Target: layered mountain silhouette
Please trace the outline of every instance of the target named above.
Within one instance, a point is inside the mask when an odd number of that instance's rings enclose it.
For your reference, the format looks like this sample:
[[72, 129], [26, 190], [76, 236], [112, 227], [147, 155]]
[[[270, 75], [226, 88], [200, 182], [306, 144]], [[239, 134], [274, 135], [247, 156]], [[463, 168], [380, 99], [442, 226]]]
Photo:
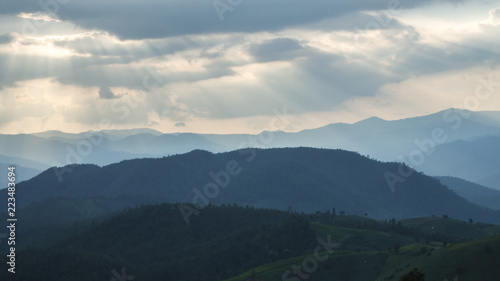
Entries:
[[[45, 208], [50, 206], [51, 212], [62, 213], [73, 204], [75, 199], [105, 200], [106, 209], [113, 209], [113, 204], [134, 206], [142, 204], [165, 202], [193, 203], [203, 206], [210, 204], [232, 204], [247, 205], [260, 208], [291, 209], [300, 212], [324, 211], [335, 208], [349, 214], [366, 215], [382, 219], [445, 215], [462, 220], [472, 218], [476, 221], [500, 223], [500, 213], [474, 204], [462, 198], [435, 179], [417, 172], [410, 173], [409, 168], [399, 163], [386, 163], [364, 157], [357, 153], [339, 150], [304, 148], [284, 148], [280, 149], [245, 149], [231, 152], [215, 154], [199, 149], [186, 154], [154, 159], [141, 159], [129, 160], [103, 167], [92, 165], [71, 165], [60, 168], [52, 168], [29, 180], [18, 184], [16, 196], [19, 208], [38, 204], [43, 207], [34, 210], [42, 217]], [[88, 211], [83, 203], [79, 208], [80, 213], [92, 212], [95, 204]], [[405, 170], [405, 175], [394, 182], [401, 170]], [[55, 208], [63, 208], [56, 212]]]
[[[44, 167], [36, 169], [41, 170], [54, 166], [61, 167], [70, 164], [92, 164], [103, 166], [129, 159], [159, 157], [184, 153], [197, 149], [201, 149], [215, 153], [226, 152], [246, 147], [268, 148], [279, 147], [308, 147], [341, 149], [355, 151], [379, 160], [404, 162], [419, 171], [436, 176], [454, 176], [498, 189], [500, 160], [500, 112], [494, 111], [477, 112], [455, 109], [451, 109], [425, 116], [389, 121], [374, 117], [353, 124], [337, 123], [318, 128], [293, 133], [279, 131], [273, 132], [265, 131], [258, 135], [238, 134], [225, 135], [180, 133], [176, 134], [166, 134], [148, 129], [92, 131], [76, 134], [51, 131], [33, 134], [0, 135], [0, 155], [13, 158], [19, 158], [37, 163]], [[8, 164], [14, 164], [31, 168], [12, 158]]]
[[[76, 272], [80, 280], [112, 278], [122, 269], [145, 280], [156, 280], [167, 277], [178, 280], [261, 280], [279, 280], [293, 266], [312, 258], [319, 238], [335, 237], [336, 251], [309, 280], [324, 280], [332, 277], [341, 280], [396, 280], [417, 266], [432, 279], [459, 278], [469, 280], [481, 280], [499, 273], [493, 265], [497, 255], [500, 230], [500, 191], [487, 187], [499, 187], [500, 113], [450, 110], [431, 115], [388, 122], [376, 117], [352, 124], [333, 124], [320, 128], [293, 133], [265, 131], [257, 135], [164, 134], [150, 129], [93, 131], [76, 134], [51, 131], [34, 134], [0, 135], [0, 167], [15, 166], [17, 179], [16, 198], [16, 239], [21, 242], [18, 251], [19, 267], [34, 269], [20, 271], [23, 280], [53, 279], [66, 280]], [[7, 202], [7, 190], [0, 191], [0, 201]], [[0, 252], [9, 251], [3, 242]], [[472, 239], [481, 239], [446, 247]], [[5, 207], [0, 216], [6, 218]], [[62, 261], [54, 266], [53, 260]]]
[[444, 144], [437, 146], [434, 151], [417, 169], [431, 175], [454, 175], [477, 183], [481, 183], [493, 188], [500, 189], [500, 181], [495, 181], [498, 177], [500, 162], [500, 136], [487, 136], [475, 140], [465, 141], [462, 140]]
[[498, 210], [500, 209], [500, 191], [493, 189], [471, 182], [459, 178], [453, 177], [436, 177], [442, 184], [447, 186], [450, 189], [454, 191], [460, 196], [476, 204], [487, 207], [491, 209]]

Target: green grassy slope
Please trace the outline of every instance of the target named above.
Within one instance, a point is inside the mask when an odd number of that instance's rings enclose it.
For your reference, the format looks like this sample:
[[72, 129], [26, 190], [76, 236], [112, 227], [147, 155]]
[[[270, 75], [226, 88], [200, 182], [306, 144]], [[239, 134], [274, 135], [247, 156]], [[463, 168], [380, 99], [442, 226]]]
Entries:
[[[322, 261], [316, 259], [314, 253], [298, 257], [266, 264], [244, 273], [236, 277], [227, 280], [230, 281], [240, 281], [251, 280], [253, 275], [256, 280], [270, 281], [273, 280], [297, 280], [293, 278], [307, 277], [307, 280], [369, 280], [374, 276], [380, 275], [395, 244], [405, 245], [413, 243], [413, 238], [378, 231], [338, 227], [316, 223], [312, 223], [313, 228], [322, 240], [328, 242], [332, 242], [333, 252], [323, 251], [318, 254], [322, 258], [328, 256], [328, 259]], [[353, 217], [343, 217], [343, 221], [351, 220], [356, 221], [363, 220], [363, 218], [351, 216]], [[294, 266], [301, 267], [301, 274], [294, 274]], [[316, 267], [318, 268], [309, 273], [307, 269], [310, 271]], [[317, 266], [316, 266], [312, 260], [316, 260]], [[286, 275], [289, 270], [290, 274]]]
[[419, 256], [411, 261], [409, 266], [395, 277], [391, 279], [380, 278], [376, 280], [398, 280], [397, 277], [409, 271], [414, 267], [418, 268], [426, 274], [426, 280], [455, 280], [456, 277], [459, 280], [475, 281], [494, 280], [500, 280], [500, 269], [498, 265], [500, 258], [500, 236], [471, 241], [458, 244]]
[[[469, 280], [473, 281], [486, 280], [500, 280], [500, 269], [497, 264], [500, 259], [500, 235], [444, 247], [439, 243], [432, 242], [428, 244], [408, 244], [400, 248], [397, 253], [393, 250], [375, 251], [344, 251], [337, 249], [324, 261], [318, 261], [316, 269], [310, 273], [303, 270], [309, 264], [303, 262], [314, 258], [314, 254], [308, 255], [267, 264], [225, 281], [244, 281], [253, 280], [257, 281], [304, 280], [301, 276], [293, 273], [293, 265], [298, 266], [303, 274], [307, 274], [307, 280], [339, 280], [362, 281], [370, 280], [383, 281], [397, 281], [400, 277], [416, 267], [427, 275], [425, 280]], [[348, 237], [352, 237], [360, 234], [364, 235], [365, 239], [379, 242], [390, 241], [401, 243], [408, 242], [407, 238], [374, 231], [357, 230], [327, 226], [319, 224], [313, 224], [315, 230], [322, 235], [331, 235], [332, 240], [348, 241]], [[287, 271], [292, 271], [290, 275], [283, 276]], [[433, 221], [430, 217], [427, 221]]]
[[495, 235], [500, 235], [500, 226], [496, 225], [479, 223], [470, 223], [449, 218], [447, 219], [440, 217], [425, 217], [423, 218], [417, 218], [401, 220], [402, 225], [414, 228], [419, 229], [426, 233], [440, 233], [444, 234], [446, 233], [454, 237], [465, 239], [474, 239], [483, 238]]

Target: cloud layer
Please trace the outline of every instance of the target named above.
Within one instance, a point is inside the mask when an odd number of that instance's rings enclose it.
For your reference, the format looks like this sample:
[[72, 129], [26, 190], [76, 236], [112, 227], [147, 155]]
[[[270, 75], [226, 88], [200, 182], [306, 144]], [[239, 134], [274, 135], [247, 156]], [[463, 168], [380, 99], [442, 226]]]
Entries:
[[[297, 130], [339, 121], [350, 122], [375, 115], [385, 118], [409, 117], [451, 107], [473, 93], [478, 81], [492, 75], [499, 82], [500, 51], [499, 22], [500, 1], [450, 1], [437, 4], [433, 1], [331, 1], [265, 0], [167, 1], [78, 1], [56, 0], [46, 2], [24, 1], [3, 1], [0, 5], [0, 64], [4, 66], [0, 69], [1, 131], [10, 133], [54, 129], [70, 131], [93, 129], [104, 120], [109, 120], [118, 128], [142, 127], [147, 126], [163, 131], [226, 132], [253, 132], [263, 130], [276, 109], [285, 107], [294, 120], [287, 129]], [[493, 95], [476, 109], [500, 110], [500, 104]]]

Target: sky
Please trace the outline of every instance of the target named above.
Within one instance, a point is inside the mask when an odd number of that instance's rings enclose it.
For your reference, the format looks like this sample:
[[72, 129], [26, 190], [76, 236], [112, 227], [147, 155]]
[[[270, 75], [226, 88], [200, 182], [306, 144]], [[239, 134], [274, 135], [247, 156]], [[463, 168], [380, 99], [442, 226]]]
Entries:
[[476, 0], [423, 1], [399, 0], [146, 0], [141, 1], [123, 0], [19, 0], [0, 2], [0, 133], [11, 134], [56, 130], [71, 132], [106, 129], [150, 128], [166, 133], [181, 132], [210, 133], [257, 133], [275, 128], [273, 121], [278, 116], [287, 120], [277, 130], [296, 131], [339, 122], [352, 123], [373, 116], [391, 120], [430, 114], [453, 107], [474, 110], [500, 110], [500, 1]]

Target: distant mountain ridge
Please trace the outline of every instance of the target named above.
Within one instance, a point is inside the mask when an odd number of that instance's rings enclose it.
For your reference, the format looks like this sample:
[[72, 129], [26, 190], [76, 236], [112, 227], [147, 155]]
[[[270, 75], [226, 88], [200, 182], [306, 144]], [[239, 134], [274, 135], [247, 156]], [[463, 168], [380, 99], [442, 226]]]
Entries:
[[500, 181], [494, 179], [500, 179], [499, 175], [500, 167], [500, 136], [487, 136], [469, 141], [460, 140], [440, 145], [436, 147], [434, 153], [427, 157], [424, 163], [417, 168], [430, 175], [450, 175], [466, 179], [478, 183], [483, 183], [488, 187], [500, 190]]
[[500, 210], [500, 191], [493, 189], [474, 183], [459, 178], [453, 177], [435, 177], [444, 185], [454, 191], [460, 196], [476, 204], [480, 205], [496, 210]]
[[[163, 133], [156, 130], [145, 128], [138, 129], [134, 129], [112, 130], [105, 130], [99, 131], [102, 133], [109, 139], [115, 140], [129, 136], [140, 134], [162, 135]], [[47, 131], [36, 133], [30, 134], [32, 135], [44, 138], [46, 138], [77, 139], [85, 138], [87, 135], [96, 133], [96, 131], [90, 131], [79, 133], [67, 133], [60, 131], [54, 130]]]
[[496, 173], [491, 174], [480, 179], [478, 181], [480, 184], [491, 187], [497, 187], [497, 190], [500, 190], [500, 172], [496, 172]]
[[[197, 149], [207, 150], [214, 153], [230, 151], [246, 147], [270, 148], [289, 147], [308, 147], [342, 149], [353, 151], [384, 161], [403, 161], [417, 170], [422, 171], [430, 175], [462, 177], [467, 180], [481, 183], [493, 188], [500, 188], [496, 185], [500, 168], [499, 152], [500, 136], [500, 111], [487, 111], [475, 112], [464, 110], [450, 109], [429, 115], [390, 121], [372, 117], [353, 124], [337, 123], [293, 133], [280, 131], [272, 132], [266, 131], [256, 135], [246, 134], [232, 134], [226, 135], [182, 133], [166, 134], [149, 129], [91, 131], [77, 134], [70, 134], [57, 131], [51, 131], [32, 134], [8, 135], [0, 135], [0, 155], [16, 158], [22, 158], [42, 164], [46, 168], [52, 166], [63, 166], [76, 163], [87, 163], [103, 166], [129, 159], [159, 157], [184, 153]], [[437, 132], [440, 137], [440, 143], [432, 138]], [[14, 160], [14, 164], [23, 165]]]

